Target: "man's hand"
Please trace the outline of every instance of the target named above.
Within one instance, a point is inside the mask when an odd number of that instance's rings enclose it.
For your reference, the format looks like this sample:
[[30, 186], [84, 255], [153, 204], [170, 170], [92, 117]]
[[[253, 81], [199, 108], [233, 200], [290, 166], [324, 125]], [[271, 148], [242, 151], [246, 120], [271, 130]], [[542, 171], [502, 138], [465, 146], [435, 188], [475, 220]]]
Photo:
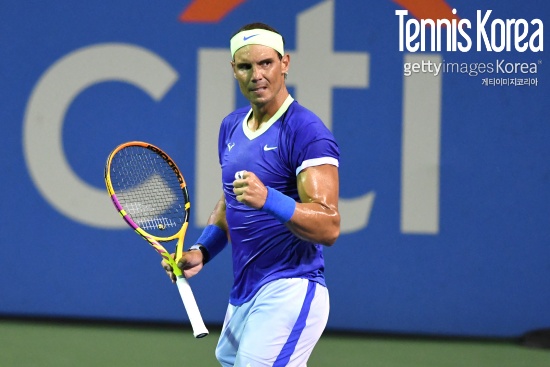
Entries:
[[253, 172], [245, 171], [238, 171], [235, 176], [236, 180], [232, 183], [234, 187], [233, 191], [235, 194], [238, 201], [248, 206], [256, 209], [260, 209], [264, 206], [267, 196], [268, 191], [264, 184], [260, 180]]
[[[190, 278], [197, 274], [203, 267], [203, 256], [201, 250], [190, 250], [192, 251], [183, 252], [182, 257], [178, 262], [177, 265], [182, 272], [185, 278]], [[164, 269], [171, 280], [174, 284], [176, 281], [176, 277], [172, 270], [172, 267], [164, 260], [162, 260], [161, 265]], [[171, 254], [172, 257], [175, 258], [175, 254]]]

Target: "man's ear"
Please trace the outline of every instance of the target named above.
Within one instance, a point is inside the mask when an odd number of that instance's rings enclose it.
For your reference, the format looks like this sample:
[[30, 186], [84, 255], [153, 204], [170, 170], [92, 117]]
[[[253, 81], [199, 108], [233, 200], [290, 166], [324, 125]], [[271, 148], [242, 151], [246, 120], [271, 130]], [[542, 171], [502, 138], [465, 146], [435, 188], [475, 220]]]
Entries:
[[281, 60], [282, 66], [282, 73], [284, 74], [288, 74], [290, 65], [290, 56], [289, 54], [285, 54], [282, 58]]
[[234, 70], [235, 64], [235, 62], [234, 61], [230, 61], [231, 68], [233, 73], [234, 78], [236, 79], [236, 74]]

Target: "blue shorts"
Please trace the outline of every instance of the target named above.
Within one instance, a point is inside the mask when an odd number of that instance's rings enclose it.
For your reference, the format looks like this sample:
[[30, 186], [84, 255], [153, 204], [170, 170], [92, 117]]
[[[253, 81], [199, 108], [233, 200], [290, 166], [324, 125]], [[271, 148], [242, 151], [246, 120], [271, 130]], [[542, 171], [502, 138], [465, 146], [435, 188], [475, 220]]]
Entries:
[[275, 280], [263, 286], [251, 300], [239, 306], [229, 305], [227, 311], [222, 331], [216, 350], [216, 357], [223, 367], [304, 367], [315, 345], [319, 339], [327, 323], [329, 311], [329, 296], [327, 288], [317, 283], [306, 279], [293, 278]]

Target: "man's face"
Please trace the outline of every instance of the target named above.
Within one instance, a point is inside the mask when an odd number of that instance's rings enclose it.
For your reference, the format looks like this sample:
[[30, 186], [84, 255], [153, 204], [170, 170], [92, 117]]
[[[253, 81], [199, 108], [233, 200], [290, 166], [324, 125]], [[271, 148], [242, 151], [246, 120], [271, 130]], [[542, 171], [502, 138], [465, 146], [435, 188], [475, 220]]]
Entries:
[[234, 74], [239, 83], [240, 89], [244, 96], [253, 104], [260, 106], [266, 105], [282, 91], [287, 89], [284, 88], [284, 73], [288, 72], [289, 60], [288, 54], [280, 60], [277, 52], [270, 47], [261, 45], [248, 45], [241, 48], [235, 53], [232, 65]]

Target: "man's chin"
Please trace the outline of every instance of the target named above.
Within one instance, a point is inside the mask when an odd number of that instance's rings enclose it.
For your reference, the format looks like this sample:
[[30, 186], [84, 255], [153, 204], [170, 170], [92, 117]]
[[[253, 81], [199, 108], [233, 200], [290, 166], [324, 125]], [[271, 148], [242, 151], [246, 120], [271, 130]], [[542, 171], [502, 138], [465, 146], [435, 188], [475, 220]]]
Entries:
[[262, 105], [268, 102], [269, 99], [264, 95], [262, 93], [262, 95], [255, 93], [251, 93], [249, 97], [250, 102], [256, 105]]

